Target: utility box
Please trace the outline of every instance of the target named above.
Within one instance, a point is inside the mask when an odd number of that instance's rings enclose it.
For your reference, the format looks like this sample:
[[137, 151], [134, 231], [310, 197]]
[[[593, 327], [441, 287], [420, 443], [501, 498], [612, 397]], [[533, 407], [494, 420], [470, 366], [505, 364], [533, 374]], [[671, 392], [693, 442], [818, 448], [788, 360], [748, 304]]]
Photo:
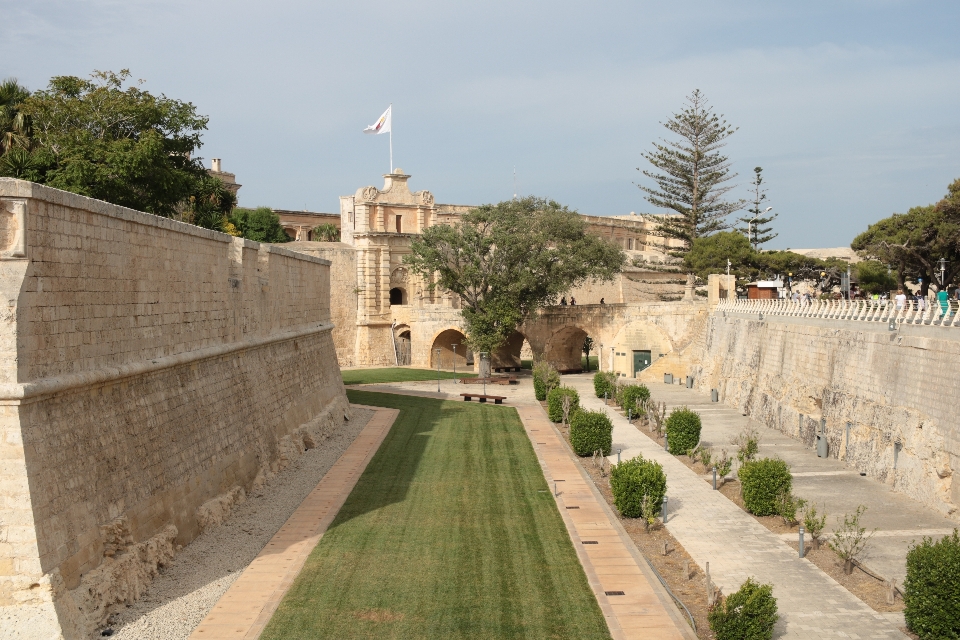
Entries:
[[664, 376], [664, 383], [667, 384], [673, 384], [674, 380], [673, 374], [669, 373], [665, 373]]
[[711, 389], [711, 401], [714, 402], [718, 402], [719, 398], [718, 397], [718, 390], [716, 389]]
[[694, 385], [694, 378], [691, 376], [686, 376], [686, 387], [692, 389]]
[[825, 434], [821, 433], [816, 435], [816, 448], [818, 457], [823, 458], [828, 458], [828, 443]]

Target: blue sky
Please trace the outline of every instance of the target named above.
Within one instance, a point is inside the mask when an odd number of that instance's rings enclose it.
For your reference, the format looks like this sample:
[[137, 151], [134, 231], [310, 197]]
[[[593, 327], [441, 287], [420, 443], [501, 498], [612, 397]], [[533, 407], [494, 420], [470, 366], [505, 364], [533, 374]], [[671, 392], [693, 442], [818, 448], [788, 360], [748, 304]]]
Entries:
[[411, 187], [431, 190], [440, 203], [480, 204], [512, 197], [515, 166], [521, 193], [552, 197], [586, 214], [607, 215], [655, 211], [635, 185], [646, 162], [641, 156], [664, 131], [661, 125], [695, 87], [738, 129], [726, 150], [739, 176], [736, 194], [745, 198], [753, 167], [762, 165], [780, 234], [770, 248], [844, 246], [873, 220], [942, 198], [948, 183], [960, 176], [960, 2], [876, 0], [605, 2], [297, 2], [82, 0], [0, 1], [0, 77], [15, 77], [32, 89], [42, 88], [51, 75], [87, 75], [94, 69], [129, 69], [150, 91], [193, 102], [211, 120], [201, 155], [223, 158], [223, 169], [237, 173], [242, 205], [337, 212], [338, 197], [368, 184], [379, 186], [388, 167], [387, 136], [363, 136], [360, 131], [394, 103], [394, 163], [413, 175]]

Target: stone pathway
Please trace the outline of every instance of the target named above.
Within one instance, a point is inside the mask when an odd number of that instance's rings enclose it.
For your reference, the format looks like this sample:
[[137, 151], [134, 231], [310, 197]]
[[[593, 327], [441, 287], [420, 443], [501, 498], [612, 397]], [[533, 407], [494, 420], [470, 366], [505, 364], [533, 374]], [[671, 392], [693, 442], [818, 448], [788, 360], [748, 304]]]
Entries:
[[363, 406], [376, 412], [353, 442], [283, 526], [221, 598], [206, 617], [190, 636], [191, 640], [252, 639], [258, 638], [301, 569], [307, 558], [332, 522], [367, 465], [377, 450], [399, 414], [399, 410]]
[[696, 636], [619, 523], [590, 479], [584, 475], [561, 435], [547, 418], [539, 405], [522, 404], [517, 410], [537, 454], [550, 488], [555, 491], [557, 505], [591, 586], [596, 596], [614, 640], [657, 638], [665, 640], [695, 640]]
[[[874, 611], [811, 563], [797, 557], [797, 553], [772, 533], [718, 492], [713, 491], [709, 484], [611, 409], [608, 413], [614, 424], [614, 449], [621, 448], [624, 460], [639, 454], [663, 464], [668, 484], [668, 530], [702, 568], [710, 562], [710, 574], [726, 595], [734, 592], [750, 576], [764, 583], [772, 583], [781, 616], [776, 629], [776, 638], [905, 638], [903, 634], [882, 615]], [[564, 376], [563, 384], [577, 388], [581, 398], [581, 405], [589, 409], [604, 409], [604, 402], [593, 394], [592, 375]], [[664, 399], [656, 385], [652, 390], [655, 399]]]

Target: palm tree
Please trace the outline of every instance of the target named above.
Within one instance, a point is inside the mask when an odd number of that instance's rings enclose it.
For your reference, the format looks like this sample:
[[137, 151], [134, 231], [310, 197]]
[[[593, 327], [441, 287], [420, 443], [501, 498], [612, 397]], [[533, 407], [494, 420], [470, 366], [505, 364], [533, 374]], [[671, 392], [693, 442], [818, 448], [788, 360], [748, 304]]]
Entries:
[[30, 125], [29, 118], [20, 111], [20, 104], [31, 95], [28, 89], [18, 84], [17, 79], [9, 78], [0, 83], [0, 156], [15, 148], [30, 149]]

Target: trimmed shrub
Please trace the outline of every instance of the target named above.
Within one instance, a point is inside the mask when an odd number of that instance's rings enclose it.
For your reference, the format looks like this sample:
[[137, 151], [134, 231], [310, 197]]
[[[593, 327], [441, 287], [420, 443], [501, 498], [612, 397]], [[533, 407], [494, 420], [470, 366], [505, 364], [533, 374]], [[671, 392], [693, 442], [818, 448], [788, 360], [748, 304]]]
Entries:
[[576, 390], [566, 387], [556, 387], [547, 393], [548, 412], [548, 416], [551, 421], [555, 423], [561, 422], [563, 418], [563, 398], [566, 396], [570, 397], [569, 416], [572, 417], [579, 407], [579, 396]]
[[559, 374], [550, 364], [545, 361], [539, 361], [533, 367], [533, 379], [535, 396], [538, 401], [543, 401], [547, 399], [547, 395], [551, 389], [556, 388], [560, 386], [560, 378]]
[[591, 455], [599, 449], [605, 456], [610, 454], [612, 446], [612, 423], [606, 413], [599, 411], [579, 410], [571, 414], [570, 435], [571, 445], [577, 455], [582, 457]]
[[685, 407], [680, 407], [673, 410], [667, 419], [665, 426], [669, 452], [675, 455], [685, 455], [699, 443], [702, 426], [699, 414]]
[[723, 599], [708, 614], [709, 624], [717, 640], [770, 640], [773, 636], [774, 627], [778, 619], [776, 598], [772, 594], [772, 585], [755, 583], [752, 578], [748, 578], [738, 591]]
[[927, 536], [922, 542], [911, 547], [907, 555], [906, 563], [907, 571], [905, 582], [905, 607], [904, 614], [908, 628], [925, 640], [960, 638], [960, 583], [956, 580], [960, 572], [960, 537], [956, 528], [951, 536], [947, 536], [935, 543]]
[[[666, 478], [661, 465], [654, 461], [648, 461], [639, 456], [611, 467], [610, 482], [616, 508], [624, 517], [639, 518], [653, 518], [661, 513], [663, 498], [666, 492]], [[647, 506], [645, 509], [644, 500], [647, 495]], [[648, 508], [651, 513], [643, 513]]]
[[616, 381], [615, 376], [612, 372], [597, 372], [594, 376], [593, 380], [596, 397], [603, 398], [607, 393], [607, 397], [614, 397], [614, 386]]
[[758, 516], [775, 515], [780, 515], [779, 497], [791, 494], [792, 484], [792, 477], [788, 464], [782, 460], [774, 458], [765, 458], [757, 460], [744, 462], [738, 472], [741, 483], [741, 490], [746, 509], [751, 513]]
[[648, 401], [650, 398], [650, 391], [645, 385], [639, 384], [633, 384], [624, 386], [619, 390], [617, 402], [624, 410], [631, 409], [634, 415], [638, 415], [639, 408], [638, 401]]

